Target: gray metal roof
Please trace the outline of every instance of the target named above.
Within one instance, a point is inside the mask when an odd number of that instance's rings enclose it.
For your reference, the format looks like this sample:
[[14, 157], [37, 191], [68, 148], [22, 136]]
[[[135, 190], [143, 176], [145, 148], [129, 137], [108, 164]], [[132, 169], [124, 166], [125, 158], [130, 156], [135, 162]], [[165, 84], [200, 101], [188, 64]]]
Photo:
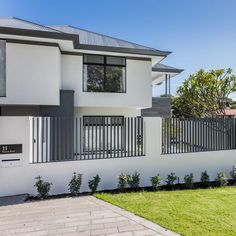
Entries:
[[100, 51], [105, 51], [126, 53], [130, 53], [146, 55], [159, 56], [165, 57], [171, 53], [171, 52], [159, 50], [141, 45], [112, 37], [97, 33], [71, 26], [53, 26], [49, 27], [28, 21], [13, 17], [9, 18], [0, 18], [0, 33], [6, 34], [30, 36], [33, 37], [56, 38], [60, 39], [73, 40], [75, 49], [95, 50]]
[[152, 48], [141, 45], [123, 40], [97, 33], [83, 29], [72, 26], [66, 25], [62, 25], [64, 26], [50, 26], [50, 27], [63, 32], [66, 33], [75, 34], [79, 35], [80, 41], [81, 44], [92, 45], [102, 46], [115, 47], [140, 49], [153, 50], [157, 50]]
[[156, 72], [160, 72], [175, 73], [180, 73], [184, 70], [183, 69], [179, 69], [169, 66], [159, 63], [155, 64], [152, 68], [152, 71]]
[[28, 21], [13, 17], [8, 17], [10, 18], [0, 18], [0, 27], [7, 27], [20, 29], [33, 30], [44, 31], [49, 32], [53, 32], [62, 33], [57, 30], [47, 27], [43, 25], [38, 24]]

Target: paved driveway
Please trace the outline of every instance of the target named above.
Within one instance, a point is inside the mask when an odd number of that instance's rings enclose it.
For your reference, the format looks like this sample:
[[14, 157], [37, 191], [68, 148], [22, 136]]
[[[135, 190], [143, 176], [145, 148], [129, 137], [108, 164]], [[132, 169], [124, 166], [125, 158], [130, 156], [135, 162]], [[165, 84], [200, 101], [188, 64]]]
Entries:
[[52, 235], [57, 236], [98, 235], [115, 235], [128, 236], [132, 235], [136, 236], [147, 235], [159, 235], [172, 236], [178, 235], [146, 220], [112, 205], [108, 203], [106, 203], [91, 196], [84, 196], [86, 197], [69, 198], [32, 202], [16, 205], [6, 206], [0, 207], [0, 235], [3, 236], [7, 235], [36, 236]]

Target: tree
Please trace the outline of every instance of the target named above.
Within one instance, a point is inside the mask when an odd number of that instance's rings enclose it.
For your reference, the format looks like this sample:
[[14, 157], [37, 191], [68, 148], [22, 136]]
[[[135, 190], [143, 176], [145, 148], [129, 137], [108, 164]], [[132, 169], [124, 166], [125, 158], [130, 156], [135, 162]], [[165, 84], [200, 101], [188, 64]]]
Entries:
[[177, 91], [177, 97], [174, 97], [172, 101], [173, 117], [195, 117], [199, 118], [208, 117], [214, 117], [225, 113], [225, 108], [229, 105], [230, 101], [229, 97], [230, 93], [236, 91], [236, 76], [232, 74], [232, 69], [220, 69], [208, 71], [202, 69], [197, 72], [189, 76], [189, 78], [184, 81], [182, 86], [179, 87]]

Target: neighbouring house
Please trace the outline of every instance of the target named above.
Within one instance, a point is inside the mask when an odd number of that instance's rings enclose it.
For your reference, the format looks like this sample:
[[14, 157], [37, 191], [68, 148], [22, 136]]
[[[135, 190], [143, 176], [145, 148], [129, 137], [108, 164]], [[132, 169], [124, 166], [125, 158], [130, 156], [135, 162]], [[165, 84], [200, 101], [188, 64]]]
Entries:
[[232, 118], [236, 118], [236, 109], [232, 109], [228, 108], [224, 110], [225, 111], [221, 113], [223, 114], [218, 114], [219, 117]]

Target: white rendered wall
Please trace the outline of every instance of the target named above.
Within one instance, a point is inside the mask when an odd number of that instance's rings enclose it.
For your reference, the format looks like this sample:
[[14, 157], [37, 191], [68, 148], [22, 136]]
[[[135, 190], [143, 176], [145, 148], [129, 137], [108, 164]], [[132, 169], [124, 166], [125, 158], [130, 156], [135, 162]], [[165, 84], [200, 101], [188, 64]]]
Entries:
[[99, 174], [101, 177], [101, 182], [99, 186], [99, 190], [108, 189], [113, 189], [117, 187], [117, 177], [121, 172], [132, 173], [136, 171], [141, 172], [141, 186], [150, 186], [150, 177], [159, 173], [164, 181], [170, 172], [175, 172], [182, 183], [184, 175], [191, 172], [194, 174], [196, 181], [199, 181], [200, 173], [206, 169], [209, 174], [212, 181], [216, 176], [217, 172], [224, 171], [229, 178], [229, 172], [234, 164], [236, 166], [236, 150], [226, 151], [207, 152], [187, 154], [161, 155], [161, 122], [161, 118], [145, 118], [146, 136], [146, 157], [140, 157], [121, 158], [65, 162], [36, 164], [29, 164], [30, 157], [29, 146], [29, 134], [30, 132], [29, 117], [0, 117], [0, 144], [23, 143], [23, 154], [0, 155], [0, 160], [7, 158], [22, 157], [21, 166], [15, 167], [3, 167], [1, 162], [0, 169], [0, 196], [24, 193], [36, 194], [35, 190], [33, 186], [35, 182], [35, 177], [41, 175], [44, 179], [53, 183], [51, 190], [51, 194], [56, 194], [68, 192], [68, 184], [74, 171], [83, 174], [83, 178], [82, 191], [88, 191], [87, 183], [94, 175]]
[[61, 58], [59, 49], [56, 47], [33, 45], [7, 43], [6, 48], [6, 97], [0, 97], [0, 104], [41, 105], [59, 105], [59, 93], [61, 81]]
[[147, 107], [151, 107], [152, 103], [152, 84], [151, 65], [151, 61], [147, 61], [133, 60], [127, 59], [126, 74], [126, 93], [112, 93], [90, 92], [83, 92], [83, 60], [82, 56], [68, 55], [62, 55], [62, 89], [71, 89], [75, 91], [74, 98], [76, 108], [77, 107], [129, 107], [136, 108]]
[[82, 68], [83, 62], [83, 58], [82, 56], [72, 55], [61, 55], [61, 80], [62, 78], [61, 89], [75, 90], [74, 91], [74, 106], [78, 106], [80, 100], [79, 93], [81, 93], [82, 89], [82, 74], [83, 66]]

